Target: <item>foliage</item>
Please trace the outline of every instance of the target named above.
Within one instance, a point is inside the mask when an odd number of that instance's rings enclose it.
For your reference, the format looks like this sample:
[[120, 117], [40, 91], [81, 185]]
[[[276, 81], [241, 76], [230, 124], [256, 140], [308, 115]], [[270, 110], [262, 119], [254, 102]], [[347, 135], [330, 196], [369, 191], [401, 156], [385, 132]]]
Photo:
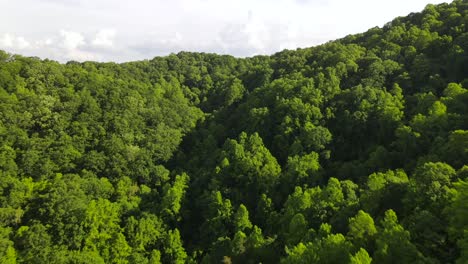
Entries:
[[456, 0], [449, 4], [429, 5], [421, 12], [397, 18], [383, 26], [310, 48], [283, 51], [269, 56], [238, 58], [226, 55], [183, 52], [149, 60], [124, 63], [70, 62], [64, 64], [0, 52], [0, 263], [367, 263], [468, 263], [468, 81], [468, 2]]

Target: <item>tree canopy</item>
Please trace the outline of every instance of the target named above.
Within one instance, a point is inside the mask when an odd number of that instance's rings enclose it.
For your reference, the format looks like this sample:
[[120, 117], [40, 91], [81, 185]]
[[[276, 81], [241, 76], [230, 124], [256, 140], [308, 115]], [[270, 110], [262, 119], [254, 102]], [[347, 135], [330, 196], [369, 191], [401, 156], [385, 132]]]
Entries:
[[468, 263], [468, 2], [456, 0], [449, 4], [429, 5], [421, 12], [396, 18], [383, 26], [310, 48], [282, 51], [272, 55], [237, 58], [227, 55], [185, 52], [148, 60], [122, 63], [74, 62], [62, 63], [0, 52], [0, 263], [352, 263]]

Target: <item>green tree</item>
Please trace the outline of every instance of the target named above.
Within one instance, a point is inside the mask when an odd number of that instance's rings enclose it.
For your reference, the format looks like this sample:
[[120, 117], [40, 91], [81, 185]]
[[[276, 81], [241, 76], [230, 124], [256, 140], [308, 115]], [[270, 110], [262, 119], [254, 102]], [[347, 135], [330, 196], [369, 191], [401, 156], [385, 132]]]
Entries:
[[356, 248], [360, 247], [363, 248], [372, 249], [372, 242], [377, 234], [377, 230], [374, 224], [373, 218], [365, 212], [361, 210], [359, 210], [355, 217], [349, 219], [349, 230], [347, 235], [353, 243]]
[[164, 212], [170, 216], [174, 217], [178, 215], [182, 204], [182, 200], [184, 196], [186, 188], [187, 188], [189, 180], [189, 176], [185, 173], [176, 176], [173, 185], [166, 184], [164, 187], [164, 193], [161, 204], [163, 213]]
[[11, 232], [11, 228], [7, 228], [3, 227], [0, 226], [0, 261], [1, 263], [10, 264], [15, 264], [17, 261], [17, 253], [15, 249], [13, 241], [10, 240]]
[[350, 263], [353, 264], [369, 264], [372, 262], [372, 258], [369, 255], [365, 249], [361, 248], [359, 250], [355, 255], [351, 256]]
[[424, 263], [427, 261], [417, 249], [415, 245], [411, 243], [409, 232], [402, 227], [398, 222], [395, 212], [391, 210], [386, 210], [384, 218], [381, 223], [382, 228], [376, 240], [376, 249], [373, 258], [377, 263], [393, 263], [397, 262], [408, 263]]
[[169, 230], [165, 237], [164, 242], [164, 251], [165, 255], [163, 259], [166, 262], [171, 263], [175, 263], [180, 264], [185, 262], [188, 256], [184, 249], [178, 229], [173, 229], [175, 230]]
[[449, 233], [452, 240], [456, 242], [460, 252], [460, 254], [457, 259], [457, 263], [465, 263], [468, 259], [468, 225], [466, 220], [468, 216], [468, 183], [466, 180], [455, 183], [455, 195], [451, 203], [447, 208], [447, 212], [449, 216]]
[[234, 215], [234, 222], [235, 230], [238, 231], [245, 231], [243, 230], [248, 229], [252, 228], [252, 224], [249, 219], [249, 213], [246, 207], [242, 204], [241, 204], [238, 209]]

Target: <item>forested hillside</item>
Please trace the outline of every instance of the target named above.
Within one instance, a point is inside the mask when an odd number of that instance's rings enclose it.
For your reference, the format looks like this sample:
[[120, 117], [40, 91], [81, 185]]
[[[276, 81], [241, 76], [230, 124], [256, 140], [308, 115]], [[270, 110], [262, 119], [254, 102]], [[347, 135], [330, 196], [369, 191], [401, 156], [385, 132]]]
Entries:
[[125, 63], [68, 62], [64, 64], [0, 52], [0, 263], [342, 263], [468, 263], [468, 1], [456, 0], [450, 4], [429, 5], [421, 12], [394, 19], [382, 28], [375, 28], [315, 47], [243, 59], [225, 55], [183, 52], [149, 60]]

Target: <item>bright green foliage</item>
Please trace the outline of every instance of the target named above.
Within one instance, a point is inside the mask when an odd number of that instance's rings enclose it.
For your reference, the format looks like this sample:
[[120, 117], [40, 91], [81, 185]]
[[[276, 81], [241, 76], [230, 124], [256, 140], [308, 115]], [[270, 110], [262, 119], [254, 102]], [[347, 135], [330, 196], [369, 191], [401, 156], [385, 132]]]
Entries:
[[383, 26], [314, 47], [282, 51], [272, 55], [243, 58], [205, 53], [183, 52], [141, 61], [122, 63], [74, 62], [62, 63], [0, 52], [0, 263], [391, 263], [468, 263], [467, 199], [468, 183], [468, 2], [455, 0], [451, 4], [428, 5], [422, 12], [396, 18]]
[[441, 162], [435, 163], [429, 162], [417, 167], [410, 182], [410, 192], [408, 196], [408, 207], [413, 207], [426, 208], [435, 213], [440, 213], [450, 198], [452, 182], [456, 174], [456, 172], [451, 166]]
[[371, 258], [366, 250], [362, 248], [359, 249], [359, 250], [355, 255], [351, 256], [350, 263], [353, 264], [368, 264], [372, 263], [372, 258]]
[[165, 257], [163, 258], [164, 262], [171, 263], [181, 264], [184, 263], [187, 258], [187, 254], [185, 251], [181, 241], [180, 234], [177, 228], [176, 230], [171, 230], [168, 232], [164, 241], [164, 245]]
[[204, 202], [208, 205], [202, 215], [204, 221], [199, 228], [200, 228], [200, 237], [204, 242], [208, 244], [217, 239], [221, 237], [226, 237], [229, 233], [229, 229], [228, 225], [231, 221], [233, 213], [233, 210], [230, 199], [224, 199], [219, 191], [213, 192], [208, 196]]
[[458, 168], [464, 165], [468, 158], [468, 148], [466, 147], [468, 144], [468, 130], [456, 130], [450, 133], [448, 138], [448, 142], [446, 143], [445, 147], [442, 148], [442, 152], [441, 156], [444, 157], [444, 161], [448, 162], [449, 164], [453, 164], [453, 166]]
[[185, 193], [189, 179], [188, 175], [184, 174], [176, 176], [173, 184], [171, 187], [168, 183], [164, 188], [164, 193], [161, 204], [163, 212], [172, 215], [177, 215], [179, 212], [181, 207], [181, 203]]
[[13, 240], [12, 242], [9, 238], [11, 233], [11, 229], [9, 228], [0, 227], [0, 263], [11, 264], [16, 264], [17, 262], [16, 249], [15, 251]]
[[417, 250], [416, 246], [411, 243], [409, 232], [404, 229], [398, 222], [397, 216], [393, 210], [389, 210], [385, 212], [385, 216], [381, 223], [382, 227], [376, 240], [376, 250], [373, 259], [378, 263], [426, 263], [421, 253]]
[[408, 184], [408, 177], [403, 170], [399, 170], [395, 171], [388, 171], [384, 173], [374, 173], [369, 175], [366, 186], [361, 198], [364, 209], [374, 215], [378, 215], [391, 208], [397, 210], [401, 209], [402, 205], [402, 199]]
[[163, 236], [163, 224], [161, 220], [156, 216], [152, 214], [144, 213], [141, 218], [137, 219], [133, 216], [128, 219], [125, 229], [129, 243], [134, 250], [145, 252], [154, 247], [157, 243]]
[[[320, 182], [321, 179], [319, 169], [320, 171], [319, 155], [313, 151], [312, 153], [301, 156], [297, 155], [288, 158], [286, 167], [285, 176], [283, 176], [282, 183], [284, 190], [287, 187], [300, 185], [306, 183], [315, 183]], [[289, 192], [292, 190], [288, 190]]]
[[377, 233], [377, 230], [374, 224], [373, 218], [368, 214], [361, 210], [359, 210], [356, 216], [352, 218], [350, 218], [349, 223], [349, 228], [348, 235], [355, 246], [358, 247], [370, 248], [370, 241], [372, 241]]
[[217, 167], [217, 178], [223, 183], [232, 187], [232, 199], [236, 201], [246, 200], [248, 206], [252, 206], [257, 197], [255, 193], [268, 193], [275, 184], [280, 174], [281, 169], [277, 161], [263, 144], [263, 141], [257, 133], [249, 136], [245, 133], [241, 133], [238, 141], [234, 140], [227, 140], [224, 145], [220, 158], [221, 162], [219, 167]]
[[104, 261], [97, 252], [87, 251], [80, 251], [82, 252], [76, 251], [71, 251], [66, 258], [67, 258], [68, 263], [73, 263], [82, 264], [91, 263], [102, 264], [106, 263]]
[[239, 255], [244, 253], [246, 249], [245, 247], [245, 243], [247, 239], [247, 236], [242, 231], [238, 231], [234, 236], [233, 240], [232, 241], [232, 253], [236, 255]]
[[455, 196], [452, 203], [448, 209], [449, 218], [450, 220], [449, 233], [451, 237], [457, 244], [460, 249], [460, 255], [457, 260], [457, 263], [466, 263], [468, 260], [468, 221], [467, 223], [468, 215], [468, 183], [466, 180], [455, 183]]
[[224, 91], [224, 98], [225, 102], [224, 105], [228, 106], [240, 100], [245, 92], [245, 88], [242, 83], [239, 79], [236, 79], [232, 80]]
[[97, 251], [107, 262], [120, 263], [127, 263], [126, 259], [130, 254], [131, 249], [121, 231], [119, 215], [120, 212], [118, 204], [115, 204], [103, 199], [100, 199], [96, 201], [91, 201], [88, 207], [84, 224], [88, 235], [84, 242], [85, 248], [91, 251]]
[[[50, 236], [47, 232], [46, 227], [41, 224], [34, 224], [30, 226], [23, 226], [18, 229], [15, 235], [15, 240], [22, 242], [18, 244], [18, 248], [22, 251], [19, 255], [17, 252], [19, 262], [36, 263], [43, 263], [52, 258], [53, 251], [52, 246], [52, 241]], [[10, 250], [6, 252], [10, 255], [14, 255]]]
[[234, 215], [234, 220], [235, 230], [242, 231], [246, 229], [248, 229], [252, 227], [252, 224], [249, 219], [249, 213], [246, 207], [242, 204], [241, 204], [238, 209], [237, 211]]
[[349, 263], [351, 257], [350, 252], [351, 243], [345, 240], [344, 236], [340, 234], [331, 234], [316, 241], [305, 244], [300, 243], [295, 247], [291, 250], [287, 250], [288, 254], [287, 258], [283, 259], [282, 263]]
[[161, 262], [161, 254], [158, 250], [154, 250], [151, 252], [151, 256], [148, 263], [151, 264], [160, 264]]

